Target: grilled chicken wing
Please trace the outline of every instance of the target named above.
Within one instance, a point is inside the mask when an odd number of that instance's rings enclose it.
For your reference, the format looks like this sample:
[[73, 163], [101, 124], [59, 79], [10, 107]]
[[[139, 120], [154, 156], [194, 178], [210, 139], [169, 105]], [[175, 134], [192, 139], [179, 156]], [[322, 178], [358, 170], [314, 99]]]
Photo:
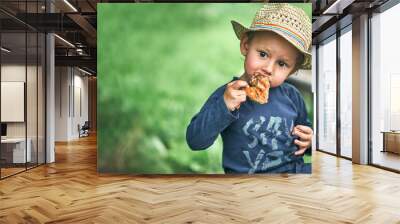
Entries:
[[248, 80], [249, 86], [245, 88], [246, 95], [253, 101], [258, 102], [256, 103], [264, 104], [268, 102], [268, 100], [270, 84], [268, 77], [265, 76], [260, 74], [255, 74]]

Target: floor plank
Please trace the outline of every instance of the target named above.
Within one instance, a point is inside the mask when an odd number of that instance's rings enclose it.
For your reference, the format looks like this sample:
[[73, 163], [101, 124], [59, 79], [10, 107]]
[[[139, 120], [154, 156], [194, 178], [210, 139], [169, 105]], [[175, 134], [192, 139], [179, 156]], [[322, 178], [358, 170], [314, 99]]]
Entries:
[[347, 160], [341, 159], [319, 152], [313, 152], [313, 175], [261, 175], [249, 176], [245, 175], [179, 176], [165, 176], [125, 175], [97, 174], [96, 169], [96, 137], [92, 136], [78, 141], [56, 144], [56, 163], [42, 166], [0, 181], [0, 223], [400, 223], [400, 175], [369, 166], [356, 165]]

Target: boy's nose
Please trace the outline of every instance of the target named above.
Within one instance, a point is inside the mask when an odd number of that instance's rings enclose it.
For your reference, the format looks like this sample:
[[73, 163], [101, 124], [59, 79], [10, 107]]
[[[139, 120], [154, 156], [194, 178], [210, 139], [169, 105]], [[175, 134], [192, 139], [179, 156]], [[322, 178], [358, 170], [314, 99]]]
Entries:
[[274, 63], [270, 60], [271, 61], [267, 62], [266, 63], [262, 68], [262, 70], [266, 73], [268, 74], [266, 75], [272, 75], [272, 74]]

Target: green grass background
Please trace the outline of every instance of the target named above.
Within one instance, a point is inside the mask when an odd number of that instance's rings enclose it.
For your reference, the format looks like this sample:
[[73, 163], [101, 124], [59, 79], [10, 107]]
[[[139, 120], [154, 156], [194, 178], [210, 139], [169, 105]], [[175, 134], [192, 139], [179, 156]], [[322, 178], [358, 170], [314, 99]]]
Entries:
[[[250, 24], [255, 13], [262, 5], [258, 3], [246, 4], [161, 4], [150, 3], [140, 4], [98, 4], [98, 168], [100, 172], [139, 173], [223, 173], [221, 162], [222, 146], [220, 137], [208, 150], [193, 152], [187, 146], [185, 138], [186, 128], [192, 118], [199, 110], [211, 93], [217, 88], [241, 73], [243, 69], [243, 59], [239, 50], [239, 44], [229, 20], [236, 20], [246, 25]], [[311, 17], [311, 4], [294, 4], [303, 8]], [[307, 107], [312, 109], [312, 100], [307, 100]], [[310, 163], [310, 157], [305, 159]]]

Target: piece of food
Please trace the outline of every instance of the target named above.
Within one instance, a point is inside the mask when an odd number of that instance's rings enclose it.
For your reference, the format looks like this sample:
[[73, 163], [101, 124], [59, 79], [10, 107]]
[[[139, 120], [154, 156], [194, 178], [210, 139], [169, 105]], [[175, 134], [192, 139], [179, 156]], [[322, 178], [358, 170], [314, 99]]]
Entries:
[[268, 102], [269, 91], [270, 85], [269, 78], [266, 76], [259, 74], [254, 74], [248, 81], [249, 86], [245, 88], [246, 95], [253, 101], [258, 102], [256, 103], [264, 104]]

